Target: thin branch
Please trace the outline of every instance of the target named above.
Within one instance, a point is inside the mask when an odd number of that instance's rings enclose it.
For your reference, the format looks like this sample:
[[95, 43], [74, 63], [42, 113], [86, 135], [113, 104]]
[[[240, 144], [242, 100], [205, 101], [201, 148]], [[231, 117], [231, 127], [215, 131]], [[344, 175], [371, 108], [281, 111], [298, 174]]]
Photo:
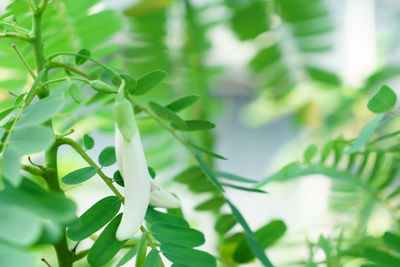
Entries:
[[64, 63], [52, 61], [50, 61], [47, 66], [48, 69], [59, 68], [63, 68], [65, 69], [73, 72], [88, 79], [89, 79], [89, 75], [78, 69], [70, 65]]
[[32, 39], [26, 36], [19, 33], [13, 32], [6, 32], [4, 33], [0, 33], [0, 38], [11, 38], [18, 39], [23, 41], [30, 42], [28, 43], [32, 42]]
[[41, 261], [45, 263], [48, 267], [52, 267], [51, 266], [46, 260], [47, 259], [41, 258]]
[[41, 169], [31, 166], [27, 165], [23, 165], [23, 168], [22, 169], [31, 174], [36, 176], [40, 176], [43, 177], [44, 175], [43, 169], [42, 171]]
[[35, 74], [29, 65], [26, 60], [23, 56], [22, 54], [16, 46], [15, 44], [12, 44], [12, 47], [15, 51], [22, 62], [23, 64], [26, 68], [34, 80], [36, 79], [36, 75]]

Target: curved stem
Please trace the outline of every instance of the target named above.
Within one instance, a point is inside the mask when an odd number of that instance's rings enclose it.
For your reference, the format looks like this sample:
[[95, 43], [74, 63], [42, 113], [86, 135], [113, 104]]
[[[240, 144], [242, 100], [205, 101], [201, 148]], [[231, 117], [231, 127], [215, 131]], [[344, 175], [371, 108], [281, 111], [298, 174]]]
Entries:
[[14, 32], [7, 32], [5, 33], [0, 33], [0, 38], [12, 38], [28, 42], [32, 42], [32, 39], [22, 34]]
[[49, 61], [46, 67], [49, 69], [58, 68], [63, 68], [67, 70], [71, 71], [81, 76], [87, 78], [85, 79], [89, 79], [89, 75], [88, 75], [82, 71], [70, 65], [63, 63], [59, 62]]
[[42, 83], [40, 87], [42, 87], [52, 83], [61, 82], [69, 79], [74, 80], [80, 81], [85, 83], [89, 83], [89, 81], [85, 79], [77, 77], [63, 77], [61, 78], [56, 79], [45, 81], [47, 82]]

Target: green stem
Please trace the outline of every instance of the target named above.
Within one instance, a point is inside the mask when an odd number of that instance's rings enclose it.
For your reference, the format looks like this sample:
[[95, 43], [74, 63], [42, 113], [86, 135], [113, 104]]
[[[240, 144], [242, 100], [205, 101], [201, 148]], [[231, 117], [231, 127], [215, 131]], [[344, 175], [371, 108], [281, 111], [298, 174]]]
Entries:
[[4, 33], [0, 33], [0, 38], [12, 38], [28, 42], [29, 42], [33, 41], [28, 37], [22, 34], [13, 32], [8, 32]]
[[41, 87], [45, 86], [49, 84], [54, 83], [61, 82], [69, 79], [74, 80], [80, 81], [85, 83], [89, 83], [89, 81], [85, 79], [77, 77], [61, 77], [63, 78], [53, 79], [54, 80], [49, 80], [41, 84]]
[[26, 68], [34, 80], [36, 79], [36, 76], [32, 69], [31, 69], [29, 65], [25, 59], [22, 54], [16, 46], [15, 44], [12, 44], [12, 47], [15, 51], [22, 62], [23, 64]]
[[47, 66], [48, 69], [59, 68], [63, 68], [70, 71], [74, 72], [79, 75], [88, 79], [89, 79], [89, 75], [88, 75], [82, 71], [70, 65], [64, 63], [58, 62], [50, 61]]

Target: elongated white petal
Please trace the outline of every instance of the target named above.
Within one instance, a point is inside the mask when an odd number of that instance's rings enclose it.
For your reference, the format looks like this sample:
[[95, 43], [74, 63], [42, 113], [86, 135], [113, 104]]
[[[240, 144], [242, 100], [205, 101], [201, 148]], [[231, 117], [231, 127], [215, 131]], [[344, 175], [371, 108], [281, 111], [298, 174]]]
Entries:
[[124, 182], [125, 197], [124, 210], [121, 222], [117, 230], [116, 236], [118, 240], [125, 240], [134, 237], [143, 222], [149, 202], [150, 192], [150, 183], [148, 171], [143, 149], [139, 133], [136, 128], [135, 134], [129, 142], [123, 138], [117, 127], [115, 132], [117, 156], [122, 151], [119, 157], [119, 161], [122, 162], [122, 170]]
[[155, 181], [151, 179], [150, 181], [151, 185], [150, 201], [150, 205], [157, 207], [168, 208], [178, 208], [180, 207], [180, 203], [178, 199], [176, 198], [162, 187], [158, 185]]

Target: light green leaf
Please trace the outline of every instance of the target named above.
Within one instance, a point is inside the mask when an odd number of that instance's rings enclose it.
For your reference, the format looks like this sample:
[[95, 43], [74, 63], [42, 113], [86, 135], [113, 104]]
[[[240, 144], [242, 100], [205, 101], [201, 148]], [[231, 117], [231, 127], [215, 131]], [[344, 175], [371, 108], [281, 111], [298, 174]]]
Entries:
[[115, 147], [109, 146], [111, 147], [107, 147], [101, 151], [101, 152], [98, 159], [99, 163], [103, 166], [108, 166], [113, 165], [116, 161]]
[[68, 229], [67, 234], [70, 239], [77, 241], [83, 240], [102, 228], [106, 224], [117, 214], [121, 206], [121, 202], [119, 198], [115, 196], [109, 196], [102, 199], [96, 203], [91, 207], [76, 220]]
[[239, 224], [242, 226], [245, 231], [245, 237], [249, 246], [249, 247], [254, 255], [265, 265], [263, 266], [273, 267], [272, 263], [270, 261], [266, 255], [265, 256], [264, 250], [260, 243], [260, 242], [257, 237], [250, 228], [240, 212], [233, 203], [231, 203], [227, 198], [226, 201], [230, 207], [234, 216]]
[[186, 125], [185, 127], [181, 127], [180, 125], [176, 125], [176, 124], [173, 125], [176, 129], [184, 131], [189, 131], [208, 130], [213, 129], [215, 126], [215, 124], [211, 122], [204, 120], [186, 120], [184, 121]]
[[316, 145], [315, 144], [311, 144], [313, 145], [308, 146], [304, 153], [304, 158], [305, 162], [309, 164], [316, 155], [318, 151], [318, 149]]
[[103, 231], [95, 242], [92, 247], [89, 251], [87, 259], [90, 265], [94, 267], [102, 266], [111, 260], [118, 252], [122, 247], [126, 241], [118, 241], [116, 238], [116, 232], [122, 217], [122, 214], [117, 215], [107, 226]]
[[185, 122], [176, 114], [172, 111], [154, 102], [150, 102], [149, 104], [154, 113], [161, 118], [162, 118], [171, 122], [175, 127], [179, 127], [181, 129], [185, 129], [187, 126]]
[[201, 203], [195, 207], [195, 210], [199, 211], [212, 210], [218, 210], [224, 203], [225, 205], [225, 199], [221, 197], [216, 196]]
[[42, 123], [50, 119], [60, 111], [63, 107], [63, 98], [62, 94], [56, 94], [45, 98], [31, 105], [26, 109], [22, 113], [22, 117], [18, 122], [16, 127], [23, 127], [37, 125]]
[[41, 225], [40, 218], [36, 215], [29, 211], [16, 207], [11, 207], [3, 204], [0, 208], [0, 239], [9, 243], [21, 246], [28, 246], [34, 243], [40, 237], [41, 231]]
[[42, 231], [41, 236], [37, 244], [54, 244], [58, 243], [62, 236], [64, 232], [63, 227], [56, 223], [54, 223], [50, 221], [43, 221], [42, 224]]
[[161, 260], [157, 249], [153, 248], [148, 254], [143, 263], [142, 267], [161, 267]]
[[48, 69], [44, 68], [38, 74], [28, 93], [27, 97], [25, 98], [25, 102], [32, 97], [32, 95], [35, 91], [37, 87], [42, 80], [44, 76]]
[[182, 110], [190, 106], [196, 102], [199, 98], [199, 96], [195, 95], [190, 95], [179, 99], [165, 106], [167, 108], [174, 112], [177, 112]]
[[93, 177], [97, 173], [97, 169], [94, 167], [90, 167], [92, 166], [88, 167], [85, 167], [74, 171], [68, 174], [62, 178], [62, 182], [69, 185], [81, 183]]
[[2, 177], [5, 179], [14, 186], [18, 186], [20, 183], [22, 179], [21, 175], [19, 173], [21, 167], [19, 154], [13, 149], [9, 147], [7, 147], [4, 152], [3, 154], [2, 163]]
[[205, 242], [204, 235], [200, 232], [194, 229], [186, 228], [168, 224], [160, 223], [155, 223], [151, 225], [150, 229], [154, 237], [161, 243], [171, 243], [189, 247], [196, 247], [201, 245]]
[[225, 183], [221, 183], [221, 185], [229, 187], [240, 190], [245, 191], [253, 192], [258, 193], [264, 193], [262, 194], [268, 193], [264, 191], [257, 188], [252, 188], [244, 187], [237, 185], [229, 184]]
[[235, 226], [237, 222], [235, 217], [231, 214], [222, 214], [218, 219], [215, 225], [215, 230], [219, 233], [224, 234], [233, 228], [234, 224]]
[[18, 154], [23, 155], [35, 153], [45, 150], [50, 147], [54, 140], [54, 135], [51, 129], [47, 127], [43, 126], [29, 126], [27, 127], [19, 128], [14, 131], [11, 136], [9, 140], [9, 147], [15, 150]]
[[83, 138], [83, 142], [86, 149], [87, 150], [89, 150], [93, 148], [94, 146], [94, 139], [90, 136], [86, 134], [85, 134]]
[[142, 265], [144, 261], [146, 256], [147, 246], [147, 233], [143, 233], [140, 240], [138, 245], [138, 249], [135, 263], [135, 267], [142, 267]]
[[134, 245], [133, 247], [129, 249], [126, 253], [117, 264], [116, 267], [119, 267], [124, 265], [125, 264], [135, 256], [137, 252], [138, 247], [136, 246], [138, 245]]
[[388, 111], [393, 108], [396, 103], [397, 96], [396, 95], [394, 91], [389, 87], [385, 85], [384, 85], [376, 91], [370, 98], [368, 102], [367, 106], [369, 110], [375, 113], [379, 113]]
[[384, 113], [380, 113], [380, 114], [375, 115], [363, 128], [351, 147], [344, 153], [349, 154], [350, 154], [357, 151], [368, 142], [371, 137], [374, 133], [380, 122], [383, 118], [385, 114]]
[[13, 111], [17, 108], [16, 107], [12, 107], [12, 108], [7, 109], [1, 112], [0, 115], [0, 121], [4, 119], [6, 117]]
[[157, 70], [151, 72], [140, 78], [137, 82], [137, 84], [133, 91], [133, 95], [140, 95], [146, 93], [158, 84], [164, 79], [166, 75], [166, 71]]
[[186, 265], [192, 267], [216, 267], [216, 261], [214, 257], [207, 253], [203, 251], [197, 250], [190, 248], [173, 244], [165, 243], [161, 243], [160, 249], [164, 256], [169, 260], [175, 264], [179, 264]]
[[27, 252], [7, 245], [0, 242], [0, 266], [5, 267], [32, 267], [34, 262], [33, 259], [32, 255], [31, 255]]
[[225, 172], [218, 171], [214, 171], [214, 174], [219, 177], [234, 181], [246, 183], [257, 183], [257, 181], [255, 180], [250, 179], [246, 178], [240, 176]]

